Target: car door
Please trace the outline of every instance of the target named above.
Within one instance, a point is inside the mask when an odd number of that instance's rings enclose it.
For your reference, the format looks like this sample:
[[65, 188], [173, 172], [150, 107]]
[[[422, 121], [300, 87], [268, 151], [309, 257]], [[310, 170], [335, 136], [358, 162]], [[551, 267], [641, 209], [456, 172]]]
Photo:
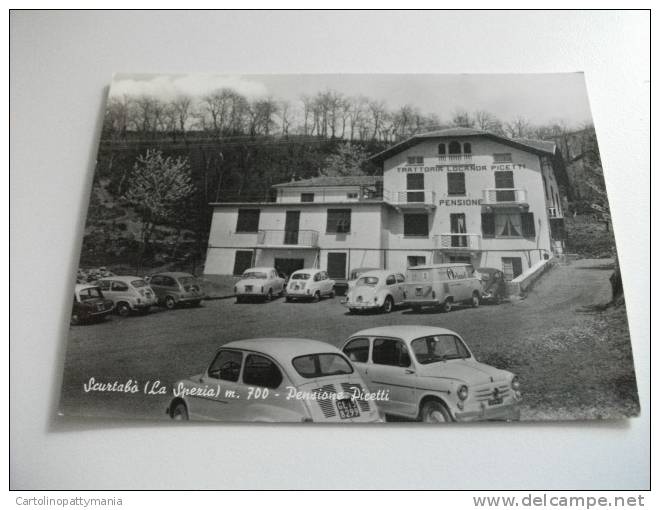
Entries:
[[215, 396], [192, 395], [188, 397], [191, 413], [196, 416], [215, 420], [219, 419], [231, 421], [238, 419], [241, 414], [241, 398], [239, 378], [244, 357], [244, 353], [240, 350], [228, 349], [220, 349], [205, 374], [201, 378], [199, 387], [212, 390], [220, 388]]
[[416, 374], [409, 351], [402, 339], [375, 337], [372, 339], [371, 360], [367, 370], [368, 376], [373, 391], [383, 391], [389, 398], [383, 402], [383, 410], [389, 413], [403, 416], [412, 417], [416, 415]]
[[370, 338], [366, 337], [356, 337], [351, 339], [344, 345], [343, 352], [351, 362], [354, 367], [361, 376], [371, 391], [376, 391], [372, 389], [368, 371], [369, 367], [370, 351]]
[[110, 290], [111, 298], [114, 302], [120, 301], [124, 301], [128, 298], [129, 290], [129, 286], [125, 282], [114, 280], [111, 284]]
[[115, 299], [113, 291], [111, 289], [112, 281], [110, 280], [102, 280], [98, 282], [98, 285], [101, 289], [104, 296], [105, 297], [113, 301], [114, 304], [115, 300]]

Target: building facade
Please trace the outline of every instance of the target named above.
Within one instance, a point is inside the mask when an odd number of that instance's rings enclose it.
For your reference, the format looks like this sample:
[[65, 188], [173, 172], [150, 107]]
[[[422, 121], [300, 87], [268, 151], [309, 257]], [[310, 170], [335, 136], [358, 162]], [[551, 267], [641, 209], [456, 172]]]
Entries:
[[273, 266], [288, 274], [301, 267], [321, 267], [336, 279], [346, 278], [350, 269], [361, 267], [380, 267], [401, 270], [414, 265], [447, 262], [469, 262], [478, 267], [494, 267], [502, 269], [507, 279], [514, 279], [542, 261], [562, 252], [563, 212], [560, 184], [565, 184], [562, 161], [554, 143], [526, 140], [511, 140], [480, 130], [456, 128], [417, 135], [371, 157], [383, 169], [380, 176], [324, 177], [278, 184], [275, 202], [249, 203], [215, 203], [205, 270], [205, 274], [239, 274], [250, 265]]

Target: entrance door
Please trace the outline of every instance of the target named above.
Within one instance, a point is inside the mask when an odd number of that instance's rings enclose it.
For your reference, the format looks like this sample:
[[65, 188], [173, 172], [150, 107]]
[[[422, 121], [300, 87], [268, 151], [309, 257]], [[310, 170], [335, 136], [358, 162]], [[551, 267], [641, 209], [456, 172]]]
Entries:
[[328, 253], [327, 270], [328, 275], [332, 279], [346, 279], [346, 266], [347, 254], [343, 252], [335, 252], [333, 253]]
[[504, 275], [505, 281], [511, 281], [522, 273], [522, 259], [519, 257], [512, 257], [508, 258], [502, 257], [502, 268]]
[[276, 269], [279, 273], [283, 273], [287, 278], [295, 271], [304, 268], [304, 259], [290, 258], [274, 258], [274, 265]]
[[[466, 218], [464, 213], [457, 213], [455, 214], [450, 214], [450, 228], [452, 234], [466, 233]], [[451, 238], [451, 247], [467, 247], [467, 236], [460, 236], [453, 235]]]
[[298, 244], [299, 231], [300, 215], [300, 211], [286, 211], [285, 227], [284, 244], [294, 245]]

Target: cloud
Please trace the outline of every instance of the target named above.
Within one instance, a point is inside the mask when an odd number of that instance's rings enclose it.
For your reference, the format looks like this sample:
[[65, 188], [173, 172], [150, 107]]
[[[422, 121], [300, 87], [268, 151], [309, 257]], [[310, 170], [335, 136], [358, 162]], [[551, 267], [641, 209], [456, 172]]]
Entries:
[[264, 97], [268, 92], [267, 87], [262, 83], [237, 76], [231, 76], [204, 74], [193, 74], [189, 75], [178, 75], [134, 76], [122, 76], [115, 79], [111, 86], [110, 97], [120, 97], [124, 95], [138, 96], [145, 95], [156, 97], [165, 100], [173, 98], [179, 95], [203, 96], [217, 89], [230, 88], [249, 98]]

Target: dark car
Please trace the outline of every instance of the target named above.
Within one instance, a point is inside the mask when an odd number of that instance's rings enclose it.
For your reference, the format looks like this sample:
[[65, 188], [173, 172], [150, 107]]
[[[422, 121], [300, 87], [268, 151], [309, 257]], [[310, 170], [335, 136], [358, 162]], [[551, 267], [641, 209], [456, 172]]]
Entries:
[[79, 284], [75, 286], [72, 312], [70, 321], [72, 325], [76, 325], [86, 322], [91, 322], [97, 320], [102, 320], [113, 311], [114, 306], [112, 301], [104, 297], [100, 288], [96, 285], [84, 284]]
[[482, 293], [481, 300], [484, 302], [490, 302], [500, 304], [507, 294], [506, 284], [503, 273], [500, 269], [484, 267], [477, 269], [482, 286]]
[[199, 306], [202, 300], [206, 298], [206, 294], [203, 290], [201, 282], [192, 274], [181, 272], [165, 272], [152, 275], [146, 279], [156, 295], [159, 304], [166, 307], [168, 309], [172, 309], [179, 305], [187, 304], [193, 306]]

